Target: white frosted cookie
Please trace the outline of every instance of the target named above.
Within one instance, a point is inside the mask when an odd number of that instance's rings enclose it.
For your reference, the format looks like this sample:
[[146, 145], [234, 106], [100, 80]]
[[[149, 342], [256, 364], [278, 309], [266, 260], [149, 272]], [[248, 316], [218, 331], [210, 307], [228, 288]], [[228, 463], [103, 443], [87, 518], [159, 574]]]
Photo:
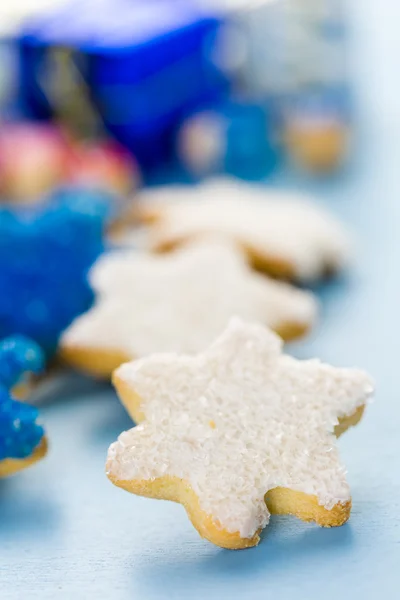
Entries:
[[137, 198], [136, 211], [137, 219], [149, 224], [149, 241], [151, 248], [157, 251], [169, 250], [189, 240], [206, 236], [225, 236], [233, 240], [243, 248], [257, 268], [275, 275], [305, 281], [312, 281], [323, 277], [326, 273], [338, 271], [344, 267], [349, 257], [349, 240], [341, 224], [314, 201], [301, 195], [271, 189], [230, 179], [213, 179], [198, 186], [184, 186], [164, 187], [145, 191]]
[[196, 353], [206, 348], [226, 325], [231, 317], [237, 316], [268, 325], [287, 339], [298, 337], [309, 330], [316, 318], [316, 301], [311, 294], [257, 274], [249, 268], [241, 252], [234, 245], [221, 241], [214, 241], [207, 244], [201, 243], [185, 247], [170, 255], [152, 255], [129, 250], [113, 252], [101, 258], [90, 273], [91, 284], [96, 293], [96, 303], [89, 311], [76, 319], [63, 335], [61, 341], [61, 354], [67, 362], [95, 375], [110, 376], [113, 369], [123, 362], [157, 352], [173, 352]]
[[245, 323], [236, 318], [218, 339], [204, 352], [192, 357], [173, 354], [159, 354], [123, 365], [114, 373], [113, 381], [123, 402], [132, 416], [140, 425], [122, 434], [109, 450], [106, 468], [107, 475], [114, 484], [136, 494], [180, 502], [184, 505], [193, 524], [201, 535], [219, 546], [236, 549], [257, 545], [260, 531], [269, 523], [270, 513], [293, 514], [306, 521], [314, 521], [323, 526], [339, 526], [349, 519], [351, 504], [350, 492], [335, 444], [335, 436], [360, 420], [366, 402], [373, 391], [373, 384], [367, 374], [359, 370], [334, 368], [317, 360], [299, 361], [281, 352], [281, 339], [261, 325]]

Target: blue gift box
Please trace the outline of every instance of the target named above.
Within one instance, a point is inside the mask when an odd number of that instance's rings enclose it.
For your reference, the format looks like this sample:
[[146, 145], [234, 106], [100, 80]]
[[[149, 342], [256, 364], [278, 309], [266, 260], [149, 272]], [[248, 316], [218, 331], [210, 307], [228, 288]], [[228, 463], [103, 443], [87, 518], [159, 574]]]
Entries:
[[228, 89], [228, 81], [213, 60], [215, 54], [221, 22], [214, 16], [201, 10], [190, 2], [178, 0], [148, 0], [142, 3], [135, 0], [82, 0], [69, 3], [56, 11], [26, 23], [19, 38], [21, 69], [20, 104], [27, 115], [41, 119], [56, 117], [74, 122], [81, 131], [87, 126], [103, 127], [131, 150], [143, 164], [155, 164], [167, 155], [171, 146], [172, 132], [183, 115], [200, 105], [220, 99]]

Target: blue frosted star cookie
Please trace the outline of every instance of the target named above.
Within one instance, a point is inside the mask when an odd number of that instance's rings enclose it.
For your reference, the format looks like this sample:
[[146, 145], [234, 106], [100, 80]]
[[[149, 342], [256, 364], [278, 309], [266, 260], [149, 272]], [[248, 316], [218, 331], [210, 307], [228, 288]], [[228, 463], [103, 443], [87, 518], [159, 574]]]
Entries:
[[26, 468], [40, 459], [47, 453], [47, 443], [43, 429], [38, 422], [38, 410], [34, 407], [16, 400], [14, 395], [17, 388], [26, 381], [26, 372], [37, 373], [43, 369], [44, 363], [43, 353], [37, 345], [22, 336], [13, 336], [0, 341], [0, 477], [5, 477]]
[[61, 190], [38, 207], [0, 208], [0, 327], [0, 338], [20, 333], [32, 339], [50, 356], [55, 352], [59, 336], [75, 317], [89, 309], [94, 297], [86, 279], [87, 271], [103, 250], [103, 233], [111, 213], [112, 205], [107, 195], [75, 190]]

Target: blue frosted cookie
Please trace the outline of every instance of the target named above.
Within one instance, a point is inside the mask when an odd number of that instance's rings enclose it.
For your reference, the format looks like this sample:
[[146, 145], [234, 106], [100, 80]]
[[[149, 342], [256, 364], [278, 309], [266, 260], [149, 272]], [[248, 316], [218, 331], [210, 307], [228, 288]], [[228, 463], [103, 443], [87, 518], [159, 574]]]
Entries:
[[0, 478], [12, 474], [29, 466], [44, 456], [47, 450], [47, 443], [43, 428], [38, 422], [38, 410], [34, 407], [16, 400], [11, 389], [23, 382], [27, 372], [38, 373], [44, 368], [44, 356], [39, 347], [33, 342], [22, 336], [13, 336], [0, 341]]
[[6, 208], [0, 209], [0, 300], [0, 338], [20, 333], [36, 341], [49, 357], [55, 352], [60, 333], [69, 325], [74, 318], [89, 308], [94, 297], [86, 279], [87, 271], [103, 250], [103, 232], [111, 214], [113, 203], [108, 195], [70, 189], [58, 192], [39, 207], [12, 209]]

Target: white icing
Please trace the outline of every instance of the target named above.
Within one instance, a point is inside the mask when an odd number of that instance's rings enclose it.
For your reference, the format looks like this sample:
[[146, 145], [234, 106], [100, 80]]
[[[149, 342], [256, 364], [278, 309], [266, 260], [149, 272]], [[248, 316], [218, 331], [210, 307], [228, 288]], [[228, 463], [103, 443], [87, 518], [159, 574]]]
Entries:
[[247, 265], [240, 251], [230, 244], [216, 241], [186, 247], [174, 254], [158, 256], [129, 250], [113, 252], [101, 258], [90, 273], [90, 282], [97, 294], [96, 305], [85, 314], [76, 319], [62, 337], [62, 346], [98, 347], [104, 349], [118, 349], [133, 358], [144, 356], [153, 352], [168, 351], [194, 353], [205, 349], [225, 327], [231, 317], [237, 316], [254, 321], [259, 321], [275, 328], [288, 323], [302, 326], [311, 327], [316, 317], [316, 302], [311, 294], [254, 273]]
[[159, 354], [120, 366], [116, 374], [142, 398], [141, 409], [146, 417], [142, 424], [122, 434], [109, 450], [107, 471], [120, 480], [150, 480], [167, 475], [176, 476], [189, 482], [199, 499], [201, 508], [230, 532], [239, 532], [242, 537], [249, 537], [268, 523], [269, 515], [264, 499], [266, 492], [278, 486], [316, 495], [319, 503], [329, 509], [339, 502], [347, 502], [350, 497], [344, 469], [340, 462], [333, 432], [339, 417], [352, 415], [356, 408], [364, 404], [373, 391], [373, 384], [366, 373], [353, 369], [339, 369], [324, 364], [317, 360], [299, 361], [281, 353], [281, 340], [263, 326], [246, 324], [235, 318], [217, 341], [205, 352], [194, 357]]
[[274, 190], [233, 180], [220, 178], [211, 180], [198, 186], [178, 186], [155, 189], [145, 192], [138, 200], [144, 216], [158, 211], [160, 217], [150, 231], [153, 247], [204, 235], [228, 236], [238, 242], [245, 248], [259, 255], [284, 260], [293, 266], [296, 276], [302, 280], [311, 280], [321, 277], [327, 267], [338, 270], [347, 263], [349, 252], [349, 242], [341, 224], [309, 198], [296, 194]]

